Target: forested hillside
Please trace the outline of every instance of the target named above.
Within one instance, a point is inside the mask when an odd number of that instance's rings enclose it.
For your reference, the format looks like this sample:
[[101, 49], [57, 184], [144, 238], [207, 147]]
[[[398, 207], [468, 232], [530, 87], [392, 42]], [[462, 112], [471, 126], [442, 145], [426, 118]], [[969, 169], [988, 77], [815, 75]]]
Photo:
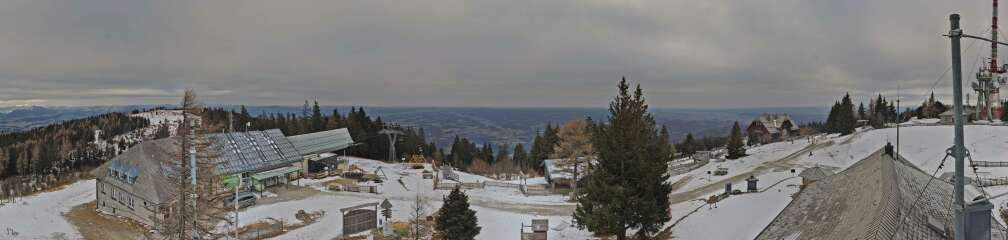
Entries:
[[100, 139], [112, 143], [115, 136], [146, 127], [149, 123], [143, 118], [131, 117], [123, 113], [113, 112], [79, 119], [71, 120], [33, 129], [25, 132], [11, 133], [0, 135], [0, 179], [12, 179], [16, 177], [32, 184], [44, 185], [61, 180], [68, 176], [91, 169], [115, 155], [118, 151], [115, 146], [125, 148], [127, 144], [106, 144], [102, 147], [93, 143], [95, 130], [101, 130]]

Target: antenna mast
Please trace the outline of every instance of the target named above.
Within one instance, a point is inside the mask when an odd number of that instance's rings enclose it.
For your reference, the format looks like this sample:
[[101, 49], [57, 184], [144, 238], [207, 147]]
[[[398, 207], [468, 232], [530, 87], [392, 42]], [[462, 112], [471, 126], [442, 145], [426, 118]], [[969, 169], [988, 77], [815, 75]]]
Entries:
[[977, 92], [976, 117], [979, 120], [993, 121], [1000, 118], [1004, 113], [999, 94], [1000, 85], [1005, 84], [1006, 79], [1000, 75], [1006, 72], [1007, 66], [998, 66], [997, 59], [997, 44], [999, 30], [998, 27], [998, 0], [992, 0], [991, 47], [989, 64], [981, 69], [976, 75], [977, 81], [972, 84], [973, 89]]

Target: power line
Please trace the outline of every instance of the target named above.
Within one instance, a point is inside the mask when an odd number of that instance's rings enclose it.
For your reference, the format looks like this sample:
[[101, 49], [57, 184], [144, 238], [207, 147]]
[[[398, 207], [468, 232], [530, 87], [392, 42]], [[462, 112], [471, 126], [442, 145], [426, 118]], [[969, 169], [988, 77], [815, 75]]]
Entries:
[[[936, 78], [934, 82], [931, 85], [929, 89], [932, 93], [934, 91], [936, 86], [941, 82], [951, 69], [951, 64], [949, 64], [941, 74], [938, 78]], [[963, 51], [967, 52], [970, 50], [972, 46], [976, 43], [976, 39], [972, 39], [972, 41], [968, 44], [966, 49]], [[927, 92], [921, 94], [921, 98], [916, 102], [923, 102], [927, 97], [928, 96]], [[975, 68], [975, 64], [979, 61], [975, 61], [974, 66]], [[990, 29], [988, 29], [985, 33], [990, 31]], [[980, 56], [978, 53], [978, 57]]]
[[[910, 207], [905, 209], [914, 209], [914, 208], [935, 178], [939, 170], [943, 168], [945, 162], [951, 154], [952, 148], [946, 149], [946, 154], [944, 158], [940, 161], [938, 166], [932, 174], [928, 181], [915, 198]], [[895, 236], [901, 229], [904, 224], [904, 217], [900, 216], [900, 223], [890, 236], [889, 239], [893, 239]], [[901, 216], [903, 212], [903, 208], [901, 208], [899, 212]]]

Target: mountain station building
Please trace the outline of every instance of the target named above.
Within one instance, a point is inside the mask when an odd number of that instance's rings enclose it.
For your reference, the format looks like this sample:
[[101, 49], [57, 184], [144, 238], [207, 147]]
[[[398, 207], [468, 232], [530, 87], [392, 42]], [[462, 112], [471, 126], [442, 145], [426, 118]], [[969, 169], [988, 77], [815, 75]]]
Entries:
[[[284, 136], [280, 130], [271, 130], [212, 134], [205, 136], [211, 143], [209, 147], [214, 150], [215, 172], [221, 184], [217, 189], [222, 193], [233, 192], [240, 178], [244, 182], [242, 191], [254, 190], [261, 191], [269, 187], [286, 183], [300, 178], [306, 163], [306, 157], [341, 150], [353, 145], [353, 140], [346, 128], [294, 136]], [[176, 168], [171, 164], [177, 157], [176, 153], [179, 149], [175, 137], [145, 141], [131, 148], [95, 169], [90, 173], [96, 177], [96, 190], [97, 210], [105, 213], [128, 218], [150, 226], [152, 230], [160, 230], [173, 202], [173, 185], [168, 174]]]

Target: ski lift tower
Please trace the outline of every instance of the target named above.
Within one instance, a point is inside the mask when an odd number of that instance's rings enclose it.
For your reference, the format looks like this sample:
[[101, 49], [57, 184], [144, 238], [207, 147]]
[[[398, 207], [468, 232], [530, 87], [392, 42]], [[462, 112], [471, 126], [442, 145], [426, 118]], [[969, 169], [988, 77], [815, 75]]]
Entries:
[[397, 141], [399, 136], [404, 134], [403, 132], [395, 129], [385, 128], [377, 133], [388, 135], [389, 142], [389, 146], [388, 161], [391, 162], [396, 162], [396, 157], [395, 144]]
[[998, 0], [992, 0], [993, 4], [991, 32], [990, 40], [992, 40], [991, 44], [989, 60], [988, 64], [980, 68], [976, 75], [977, 81], [972, 83], [972, 88], [977, 93], [976, 114], [976, 119], [981, 120], [992, 121], [1000, 118], [1004, 113], [999, 94], [1000, 86], [1006, 84], [1006, 77], [1002, 76], [1008, 69], [1008, 64], [999, 67], [997, 61], [997, 57], [998, 24], [998, 16], [997, 12], [998, 4]]

